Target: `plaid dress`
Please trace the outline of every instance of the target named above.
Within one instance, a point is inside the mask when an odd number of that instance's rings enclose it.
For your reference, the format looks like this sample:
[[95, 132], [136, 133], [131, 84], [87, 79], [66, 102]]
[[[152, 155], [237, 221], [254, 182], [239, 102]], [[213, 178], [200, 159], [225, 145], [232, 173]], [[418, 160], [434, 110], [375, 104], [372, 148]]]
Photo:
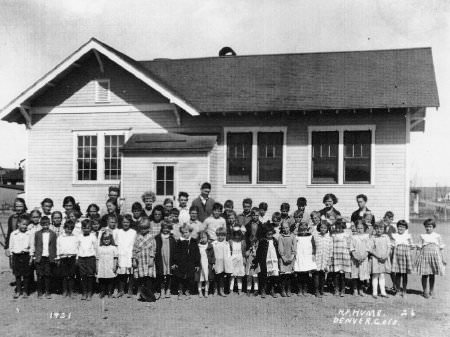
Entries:
[[314, 236], [315, 250], [315, 256], [317, 268], [318, 271], [329, 271], [330, 269], [333, 250], [333, 241], [331, 237], [327, 234], [324, 235], [318, 234]]
[[[154, 265], [154, 260], [156, 249], [156, 243], [153, 236], [149, 232], [145, 236], [140, 234], [137, 236], [133, 246], [132, 257], [134, 259], [137, 261], [137, 268], [135, 268], [134, 272], [135, 278], [140, 278], [148, 276], [151, 277], [155, 277], [156, 273]], [[153, 266], [150, 268], [149, 264], [153, 259]]]
[[351, 273], [350, 245], [350, 236], [346, 233], [337, 233], [333, 235], [333, 246], [332, 269], [333, 272], [342, 272]]
[[444, 248], [440, 234], [434, 233], [428, 234], [421, 234], [421, 249], [417, 257], [416, 264], [416, 268], [419, 275], [444, 275], [445, 269], [443, 264], [442, 255], [440, 250]]
[[405, 233], [403, 234], [393, 233], [392, 235], [394, 242], [394, 247], [392, 257], [392, 265], [391, 272], [395, 273], [410, 274], [412, 270], [413, 265], [411, 255], [411, 246], [412, 240], [410, 234]]

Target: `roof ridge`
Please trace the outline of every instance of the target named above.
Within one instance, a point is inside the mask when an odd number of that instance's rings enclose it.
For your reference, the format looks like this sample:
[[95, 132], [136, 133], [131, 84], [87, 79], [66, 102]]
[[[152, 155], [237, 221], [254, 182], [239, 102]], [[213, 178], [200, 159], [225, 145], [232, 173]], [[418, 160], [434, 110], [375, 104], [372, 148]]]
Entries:
[[136, 60], [140, 63], [149, 62], [157, 62], [178, 61], [191, 60], [214, 59], [227, 59], [240, 58], [260, 56], [272, 57], [283, 56], [308, 55], [327, 54], [334, 54], [357, 53], [366, 53], [389, 52], [400, 51], [423, 50], [430, 50], [433, 48], [430, 46], [426, 47], [417, 47], [405, 48], [383, 49], [354, 50], [338, 51], [322, 51], [310, 52], [288, 53], [282, 53], [252, 54], [229, 56], [222, 56], [224, 57], [216, 56], [193, 57], [179, 58], [155, 58], [151, 60]]

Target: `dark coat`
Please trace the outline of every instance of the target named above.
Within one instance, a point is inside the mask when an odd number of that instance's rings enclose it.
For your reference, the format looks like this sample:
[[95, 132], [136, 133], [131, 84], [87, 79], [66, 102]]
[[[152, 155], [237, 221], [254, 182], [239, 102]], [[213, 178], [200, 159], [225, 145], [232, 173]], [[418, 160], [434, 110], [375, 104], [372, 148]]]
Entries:
[[[252, 263], [255, 265], [259, 265], [260, 269], [260, 272], [264, 275], [268, 274], [267, 273], [267, 268], [266, 261], [268, 250], [269, 245], [269, 241], [268, 240], [264, 238], [259, 241], [258, 247], [256, 251], [256, 256]], [[280, 257], [278, 250], [278, 244], [277, 240], [273, 239], [273, 241], [278, 261]]]
[[[34, 244], [35, 246], [35, 251], [34, 256], [36, 264], [37, 263], [39, 263], [42, 257], [43, 247], [43, 240], [42, 236], [43, 234], [42, 230], [35, 232]], [[53, 263], [56, 257], [56, 249], [57, 251], [56, 245], [57, 237], [56, 233], [51, 230], [49, 230], [49, 261]]]
[[215, 263], [215, 258], [213, 246], [210, 242], [207, 247], [206, 251], [208, 262], [208, 275], [209, 281], [212, 281], [214, 278], [214, 272], [213, 267]]
[[328, 210], [325, 208], [321, 209], [319, 212], [321, 216], [326, 216], [327, 212], [335, 213], [333, 214], [336, 216], [341, 216], [341, 213], [333, 207], [332, 206], [331, 210], [326, 211]]
[[[161, 234], [159, 234], [155, 236], [156, 248], [155, 257], [155, 261], [156, 273], [157, 277], [162, 276], [163, 276], [164, 271], [162, 253], [162, 239]], [[176, 241], [172, 234], [169, 237], [169, 269], [174, 263], [175, 252], [176, 246]]]
[[[362, 217], [360, 215], [360, 211], [359, 209], [355, 211], [354, 211], [351, 216], [351, 223], [352, 221], [355, 225], [356, 224], [358, 220], [362, 220]], [[375, 218], [372, 213], [372, 222], [371, 220], [372, 225], [375, 225]], [[367, 208], [366, 208], [366, 212], [372, 212]]]
[[174, 275], [180, 278], [185, 279], [191, 279], [194, 277], [195, 269], [196, 267], [200, 267], [200, 254], [197, 241], [191, 238], [188, 240], [178, 240], [176, 243], [174, 257], [174, 264], [177, 266], [174, 271]]
[[200, 196], [195, 199], [192, 202], [191, 206], [197, 206], [199, 210], [198, 217], [199, 221], [204, 222], [204, 220], [212, 214], [212, 209], [215, 202], [213, 198], [208, 198], [205, 205], [203, 204], [201, 199]]
[[[252, 222], [251, 220], [250, 223], [249, 221], [245, 227], [246, 229], [245, 236], [245, 240], [246, 248], [249, 249], [252, 245], [252, 243], [250, 239]], [[258, 219], [256, 235], [256, 239], [259, 240], [263, 238], [263, 225]]]

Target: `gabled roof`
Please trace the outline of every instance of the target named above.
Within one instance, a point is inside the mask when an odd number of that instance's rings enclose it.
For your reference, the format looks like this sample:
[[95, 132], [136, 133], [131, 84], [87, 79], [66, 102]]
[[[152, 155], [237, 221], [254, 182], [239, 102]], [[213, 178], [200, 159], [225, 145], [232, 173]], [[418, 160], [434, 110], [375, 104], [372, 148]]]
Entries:
[[93, 50], [107, 57], [192, 115], [203, 113], [271, 111], [385, 108], [420, 107], [438, 107], [439, 102], [432, 58], [431, 48], [315, 53], [213, 57], [193, 59], [138, 61], [93, 38], [57, 66], [21, 94], [0, 112], [0, 120], [16, 121], [10, 115], [18, 112], [20, 106], [39, 93], [53, 79], [63, 74], [73, 64], [84, 55]]
[[341, 109], [418, 107], [438, 107], [439, 103], [434, 71], [431, 48], [408, 49], [316, 53], [235, 56], [189, 59], [142, 61], [141, 63], [164, 83], [170, 83], [175, 91], [187, 99], [202, 112], [228, 112]]
[[173, 133], [149, 133], [147, 134], [133, 134], [130, 138], [124, 145], [122, 149], [123, 153], [134, 153], [177, 152], [181, 151], [186, 152], [206, 152], [211, 150], [216, 143], [217, 137], [213, 136], [200, 135], [198, 136], [191, 136]]
[[191, 105], [167, 86], [153, 78], [150, 72], [144, 68], [141, 64], [128, 56], [101, 42], [92, 37], [88, 42], [84, 44], [41, 78], [28, 88], [1, 110], [0, 115], [0, 119], [8, 120], [8, 115], [17, 112], [18, 108], [25, 103], [31, 98], [38, 94], [44, 89], [46, 85], [59, 76], [63, 74], [78, 60], [88, 53], [92, 51], [98, 52], [111, 60], [154, 89], [167, 98], [173, 103], [179, 106], [192, 115], [198, 115], [199, 113], [196, 108]]

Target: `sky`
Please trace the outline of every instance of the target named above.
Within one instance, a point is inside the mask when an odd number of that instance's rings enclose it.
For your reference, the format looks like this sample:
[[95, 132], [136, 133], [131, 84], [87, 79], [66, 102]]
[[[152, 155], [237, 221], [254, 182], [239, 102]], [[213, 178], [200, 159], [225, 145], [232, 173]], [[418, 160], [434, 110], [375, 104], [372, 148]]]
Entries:
[[[158, 58], [176, 58], [216, 56], [222, 46], [231, 46], [238, 55], [403, 48], [432, 47], [440, 104], [439, 109], [428, 109], [425, 132], [411, 134], [411, 179], [414, 186], [450, 186], [450, 154], [445, 149], [450, 142], [448, 131], [450, 124], [450, 2], [446, 0], [301, 0], [209, 0], [205, 1], [193, 0], [125, 0], [0, 0], [0, 108], [4, 106], [35, 81], [93, 36], [138, 60]], [[0, 167], [15, 167], [26, 155], [26, 134], [24, 126], [0, 121]]]

